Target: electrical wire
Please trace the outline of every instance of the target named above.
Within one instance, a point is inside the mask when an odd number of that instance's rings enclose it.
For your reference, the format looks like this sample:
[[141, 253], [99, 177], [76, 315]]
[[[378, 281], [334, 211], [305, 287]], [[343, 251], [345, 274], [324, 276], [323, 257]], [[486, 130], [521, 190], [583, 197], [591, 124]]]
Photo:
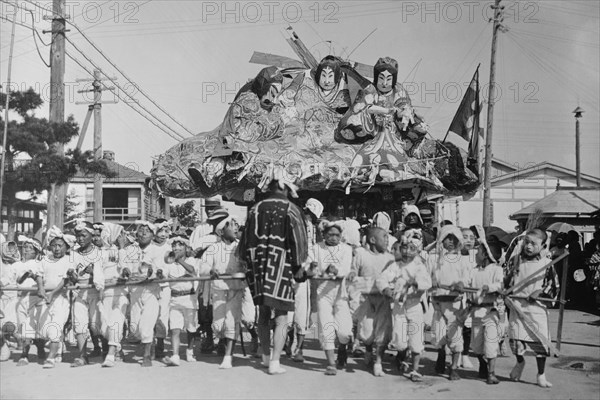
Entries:
[[[140, 115], [146, 119], [165, 133], [169, 136], [177, 141], [181, 141], [184, 137], [165, 124], [157, 118], [149, 111], [144, 107], [140, 105], [140, 109], [141, 108], [150, 115], [169, 129], [176, 133], [175, 135], [165, 129], [152, 120], [148, 116], [144, 114], [133, 106], [130, 101], [122, 97], [117, 93], [114, 94], [126, 104]], [[93, 77], [94, 76], [93, 72], [89, 70], [77, 59], [70, 54], [70, 52], [66, 51], [66, 55], [74, 61], [85, 71]], [[28, 25], [22, 23], [16, 22], [16, 24], [33, 31], [33, 28]], [[97, 66], [90, 60], [86, 58], [92, 65], [97, 68]], [[0, 19], [8, 20], [5, 16], [0, 16]], [[122, 90], [124, 89], [118, 87]], [[111, 82], [115, 83], [114, 81]]]
[[[154, 105], [167, 116], [178, 125], [191, 135], [194, 134], [162, 107], [154, 100], [136, 83], [121, 69], [88, 37], [78, 25], [73, 22], [69, 22], [70, 25], [74, 27], [91, 46], [114, 68], [128, 81], [145, 97]], [[38, 7], [42, 7], [29, 0], [24, 0]], [[150, 1], [147, 1], [141, 5], [144, 5]], [[69, 40], [70, 43], [73, 44], [73, 42]]]
[[[185, 139], [185, 136], [179, 133], [175, 130], [170, 127], [162, 121], [156, 117], [153, 113], [148, 110], [142, 105], [138, 104], [140, 108], [141, 108], [156, 119], [158, 122], [178, 136], [177, 140]], [[86, 56], [84, 52], [78, 47], [66, 36], [66, 39], [82, 56], [96, 68], [100, 69], [90, 58]], [[106, 76], [111, 82], [121, 90], [126, 93], [128, 92], [117, 83], [105, 73], [103, 71], [102, 74]], [[18, 23], [18, 24], [32, 30], [34, 37], [35, 42], [35, 33], [39, 34], [34, 26], [30, 27], [26, 25]], [[123, 74], [123, 72], [119, 70], [126, 78], [137, 90], [141, 90], [138, 85], [131, 81], [127, 76]], [[155, 102], [149, 98], [158, 108], [166, 114], [170, 115]], [[85, 36], [82, 30], [78, 27], [76, 27], [80, 34]], [[99, 48], [93, 44], [97, 51], [98, 51], [106, 58]], [[32, 14], [32, 20], [33, 18], [33, 14], [32, 10], [24, 9]], [[42, 8], [38, 4], [32, 3], [34, 6]], [[107, 59], [114, 67], [118, 69], [111, 61]], [[45, 65], [49, 67], [49, 65], [42, 59]], [[38, 53], [41, 58], [41, 54], [38, 47]], [[127, 101], [124, 101], [129, 105], [131, 104]], [[56, 16], [58, 14], [52, 13]], [[169, 136], [173, 137], [170, 133]], [[36, 49], [37, 47], [37, 41], [36, 43]], [[19, 7], [23, 9], [20, 5]], [[87, 37], [85, 38], [89, 41]], [[143, 117], [147, 118], [146, 116]]]
[[[177, 141], [181, 141], [181, 137], [178, 137], [169, 132], [152, 120], [147, 116], [134, 107], [131, 102], [124, 98], [117, 92], [114, 94], [127, 105], [158, 128], [165, 133]], [[73, 56], [70, 52], [66, 51], [66, 55], [79, 65], [82, 69], [93, 77], [94, 73], [84, 66], [83, 63]], [[147, 110], [144, 111], [148, 112]]]
[[[32, 34], [37, 52], [39, 56], [42, 61], [46, 66], [46, 67], [50, 68], [50, 64], [46, 62], [46, 61], [43, 57], [40, 51], [37, 42], [36, 35], [37, 33], [39, 37], [39, 34], [35, 28], [34, 22], [35, 23], [33, 12], [34, 11], [30, 11], [32, 18], [32, 26], [31, 31], [32, 29]], [[40, 40], [44, 45], [49, 46], [49, 45], [45, 44], [41, 38], [40, 36]]]

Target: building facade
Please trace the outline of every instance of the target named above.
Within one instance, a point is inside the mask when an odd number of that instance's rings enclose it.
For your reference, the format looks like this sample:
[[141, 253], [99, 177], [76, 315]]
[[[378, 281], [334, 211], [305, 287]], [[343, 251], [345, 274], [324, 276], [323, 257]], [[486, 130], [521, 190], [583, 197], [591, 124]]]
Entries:
[[[516, 230], [517, 222], [508, 218], [514, 213], [551, 194], [561, 187], [576, 187], [576, 171], [552, 163], [546, 162], [527, 166], [512, 165], [497, 159], [493, 159], [492, 164], [491, 194], [492, 204], [492, 225], [499, 227], [509, 232]], [[446, 199], [437, 205], [440, 220], [447, 219], [460, 226], [470, 226], [474, 224], [481, 224], [483, 213], [483, 187], [471, 199], [464, 201], [461, 197]], [[600, 178], [582, 173], [582, 187], [600, 187]]]
[[[118, 164], [114, 159], [114, 153], [110, 151], [104, 151], [104, 160], [114, 176], [109, 178], [105, 178], [102, 187], [102, 220], [106, 222], [118, 223], [127, 226], [140, 219], [152, 221], [158, 218], [168, 218], [168, 199], [159, 196], [157, 192], [148, 188], [146, 183], [151, 177], [137, 170], [136, 166]], [[86, 220], [93, 221], [94, 195], [93, 197], [94, 179], [93, 174], [85, 174], [79, 172], [70, 180], [68, 191], [71, 200], [76, 203], [74, 212], [83, 216]]]

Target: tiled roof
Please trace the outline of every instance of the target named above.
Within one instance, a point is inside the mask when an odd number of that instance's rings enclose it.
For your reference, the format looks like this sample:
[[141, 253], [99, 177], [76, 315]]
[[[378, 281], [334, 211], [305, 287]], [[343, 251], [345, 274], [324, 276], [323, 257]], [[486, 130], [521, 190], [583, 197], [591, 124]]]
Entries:
[[[117, 173], [116, 176], [111, 178], [105, 178], [105, 183], [139, 183], [143, 184], [149, 176], [137, 170], [133, 164], [126, 166], [110, 160], [104, 159], [110, 171]], [[83, 174], [82, 171], [78, 171], [75, 176], [71, 180], [72, 183], [92, 183], [94, 178], [92, 174]]]
[[597, 214], [600, 209], [600, 188], [559, 188], [557, 191], [526, 207], [512, 214], [509, 218], [514, 220], [524, 218], [535, 212], [536, 209], [541, 209], [545, 216], [584, 217], [589, 217], [593, 214]]
[[[576, 176], [576, 171], [571, 169], [554, 164], [546, 161], [537, 164], [526, 168], [516, 170], [503, 175], [498, 176], [491, 179], [492, 183], [496, 182], [503, 181], [508, 178], [528, 177], [532, 176], [536, 174], [536, 172], [540, 172], [547, 168], [561, 173], [567, 176], [572, 176], [574, 179]], [[587, 174], [582, 173], [581, 176], [582, 178], [597, 184], [600, 184], [600, 178]]]

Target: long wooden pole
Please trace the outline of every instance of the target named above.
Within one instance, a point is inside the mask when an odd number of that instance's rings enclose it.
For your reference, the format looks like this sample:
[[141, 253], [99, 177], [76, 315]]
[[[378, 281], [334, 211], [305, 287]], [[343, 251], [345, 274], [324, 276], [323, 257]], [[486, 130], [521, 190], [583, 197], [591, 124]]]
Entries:
[[[15, 28], [17, 16], [17, 3], [15, 0], [15, 12], [13, 16], [11, 35], [11, 39], [8, 64], [7, 75], [6, 100], [5, 107], [4, 131], [2, 143], [2, 150], [0, 168], [0, 210], [2, 210], [2, 200], [4, 183], [5, 167], [7, 148], [8, 124], [9, 116], [8, 116], [10, 96], [11, 75], [12, 71], [12, 64], [14, 45]], [[7, 220], [8, 218], [8, 212], [7, 214]]]
[[[102, 94], [101, 83], [101, 71], [97, 69], [94, 72], [94, 80], [93, 84], [94, 92], [94, 102], [93, 106], [94, 114], [94, 158], [96, 162], [102, 159], [102, 127], [101, 110], [102, 106], [101, 99]], [[93, 213], [94, 221], [98, 222], [103, 220], [103, 193], [102, 188], [104, 180], [102, 174], [95, 174], [94, 177], [93, 198], [94, 202]]]
[[[502, 10], [500, 6], [500, 0], [495, 0], [494, 7], [494, 17], [491, 56], [489, 91], [487, 117], [487, 124], [485, 150], [484, 175], [483, 217], [483, 227], [489, 227], [492, 223], [491, 187], [492, 159], [493, 155], [492, 150], [493, 117], [494, 111], [494, 104], [496, 100], [495, 79], [496, 59], [497, 37], [497, 33], [501, 25], [501, 20]], [[476, 131], [472, 134], [478, 134]]]
[[94, 109], [93, 105], [88, 106], [88, 111], [85, 118], [81, 128], [78, 140], [76, 147], [77, 150], [81, 150], [85, 137], [90, 120]]
[[[65, 58], [65, 21], [64, 17], [65, 7], [65, 0], [53, 0], [53, 15], [51, 35], [52, 39], [51, 43], [51, 58], [50, 101], [49, 118], [50, 122], [60, 123], [64, 122], [65, 105], [64, 88]], [[53, 184], [48, 195], [48, 211], [47, 226], [51, 227], [54, 225], [62, 229], [64, 222], [64, 203], [66, 195], [66, 185], [59, 185]], [[64, 145], [61, 143], [54, 143], [50, 145], [60, 157], [64, 155]]]
[[563, 267], [561, 281], [560, 305], [559, 312], [559, 316], [557, 330], [557, 348], [560, 352], [561, 347], [562, 335], [564, 316], [565, 301], [567, 287], [568, 269], [568, 260], [566, 257], [563, 261]]
[[581, 113], [577, 113], [579, 114], [576, 114], [576, 136], [575, 134], [576, 144], [576, 184], [578, 188], [581, 187], [581, 172], [580, 165], [581, 161], [580, 150], [580, 123]]

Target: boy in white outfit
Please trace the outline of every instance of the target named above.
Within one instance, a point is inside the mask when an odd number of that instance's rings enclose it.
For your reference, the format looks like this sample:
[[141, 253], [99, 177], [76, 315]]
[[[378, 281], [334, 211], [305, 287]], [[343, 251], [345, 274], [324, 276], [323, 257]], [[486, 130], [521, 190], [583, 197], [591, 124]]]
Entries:
[[392, 343], [399, 352], [399, 360], [402, 372], [408, 372], [408, 365], [405, 361], [408, 349], [412, 354], [412, 368], [408, 376], [414, 382], [422, 381], [422, 375], [418, 372], [421, 354], [424, 350], [424, 314], [421, 300], [425, 292], [431, 288], [431, 277], [420, 255], [423, 246], [421, 229], [409, 229], [404, 232], [399, 241], [394, 244], [393, 248], [396, 262], [385, 269], [376, 281], [377, 288], [388, 298], [393, 299], [394, 303], [392, 314], [393, 329], [392, 336]]
[[[121, 348], [121, 341], [123, 334], [123, 327], [125, 320], [126, 311], [129, 304], [127, 288], [124, 286], [117, 286], [105, 289], [104, 298], [102, 302], [102, 327], [101, 331], [102, 337], [103, 350], [107, 351], [101, 367], [112, 367], [115, 365], [116, 357]], [[95, 223], [93, 226], [95, 230], [94, 243], [101, 251], [103, 272], [105, 280], [105, 285], [117, 282], [122, 274], [121, 267], [118, 261], [118, 250], [117, 246], [113, 244], [113, 238], [117, 238], [123, 234], [123, 229], [120, 225]]]
[[[180, 346], [180, 335], [182, 330], [186, 328], [188, 340], [186, 352], [186, 362], [196, 362], [193, 349], [196, 331], [198, 326], [197, 321], [198, 299], [196, 293], [197, 283], [192, 281], [170, 282], [169, 324], [171, 332], [171, 340], [173, 355], [163, 360], [167, 366], [180, 366], [179, 350]], [[195, 277], [199, 275], [199, 269], [198, 260], [192, 257], [192, 251], [186, 238], [182, 236], [176, 236], [171, 239], [172, 252], [167, 255], [165, 259], [166, 263], [164, 272], [159, 270], [159, 277], [164, 274], [166, 278], [172, 278]]]
[[[527, 297], [527, 299], [513, 299], [514, 305], [519, 308], [523, 315], [533, 321], [533, 326], [526, 324], [513, 309], [509, 314], [509, 333], [511, 349], [516, 356], [517, 362], [510, 374], [510, 378], [515, 381], [520, 381], [525, 364], [524, 354], [527, 346], [535, 352], [538, 372], [537, 377], [537, 383], [540, 387], [549, 388], [553, 385], [545, 378], [545, 369], [546, 359], [550, 354], [550, 336], [547, 307], [536, 299], [543, 293], [545, 288], [550, 282], [546, 279], [547, 271], [542, 267], [550, 260], [542, 255], [547, 247], [547, 233], [539, 229], [528, 230], [520, 245], [521, 249], [511, 261], [511, 267], [506, 280], [510, 282], [510, 287], [523, 283], [522, 287], [514, 292], [515, 295]], [[539, 339], [546, 338], [546, 345]]]
[[93, 284], [94, 288], [86, 289], [80, 289], [73, 291], [74, 296], [73, 307], [73, 328], [75, 333], [80, 354], [73, 362], [72, 367], [79, 367], [90, 363], [87, 354], [87, 343], [90, 333], [100, 336], [101, 326], [101, 305], [104, 298], [104, 279], [101, 250], [92, 244], [94, 229], [91, 223], [79, 220], [75, 227], [76, 236], [79, 247], [72, 253], [73, 267], [69, 272], [72, 284], [86, 285]]
[[[470, 265], [469, 276], [473, 270], [477, 265], [476, 259], [477, 249], [477, 238], [472, 228], [460, 228], [463, 236], [463, 247], [461, 250], [461, 255], [467, 259], [468, 265]], [[472, 319], [470, 314], [465, 321], [462, 333], [464, 342], [463, 351], [459, 359], [459, 366], [468, 369], [472, 369], [473, 365], [469, 357], [469, 351], [471, 346], [472, 326]], [[466, 295], [463, 301], [463, 306], [466, 307]], [[482, 236], [485, 240], [485, 233], [481, 227], [483, 234]]]
[[[317, 283], [316, 289], [319, 330], [321, 343], [327, 358], [328, 364], [325, 375], [337, 375], [336, 361], [334, 357], [335, 341], [336, 335], [339, 341], [337, 367], [341, 368], [345, 366], [347, 361], [347, 350], [346, 346], [352, 337], [352, 319], [348, 302], [348, 297], [345, 288], [345, 281], [335, 280], [329, 281], [325, 280]], [[352, 267], [353, 251], [351, 246], [340, 242], [343, 229], [341, 225], [343, 221], [328, 222], [324, 221], [320, 226], [324, 240], [309, 250], [309, 260], [312, 272], [317, 276], [324, 276], [334, 278], [345, 278], [350, 272]]]
[[[42, 361], [45, 357], [44, 341], [36, 337], [36, 326], [41, 304], [36, 292], [19, 292], [19, 296], [16, 305], [16, 314], [18, 325], [19, 338], [22, 340], [23, 352], [19, 365], [23, 365], [26, 361], [31, 343], [35, 344], [38, 350], [38, 359]], [[17, 284], [24, 288], [34, 288], [38, 286], [39, 271], [41, 270], [41, 258], [43, 254], [42, 244], [36, 240], [20, 236], [18, 240], [22, 242], [22, 260], [13, 264], [14, 272], [17, 278]], [[12, 292], [15, 296], [18, 292]]]
[[38, 284], [38, 294], [45, 302], [40, 311], [40, 316], [37, 320], [37, 336], [50, 342], [50, 351], [42, 368], [54, 368], [57, 361], [58, 352], [63, 339], [63, 330], [69, 316], [70, 306], [67, 292], [63, 288], [68, 284], [70, 272], [75, 266], [67, 253], [74, 245], [76, 241], [74, 236], [64, 234], [54, 226], [47, 232], [47, 238], [52, 254], [42, 259], [40, 274], [42, 284]]
[[435, 290], [432, 295], [432, 299], [434, 311], [432, 324], [433, 344], [438, 346], [438, 356], [436, 364], [436, 372], [441, 374], [445, 371], [446, 345], [452, 353], [452, 362], [449, 373], [449, 380], [456, 380], [461, 379], [457, 372], [459, 359], [464, 347], [462, 329], [467, 312], [462, 301], [463, 289], [469, 281], [469, 266], [467, 258], [461, 256], [460, 252], [463, 242], [462, 232], [455, 225], [446, 225], [441, 229], [438, 239], [438, 253], [427, 258], [427, 266], [432, 275], [432, 285]]
[[200, 270], [202, 274], [209, 272], [212, 278], [210, 290], [212, 299], [213, 315], [212, 330], [219, 340], [225, 340], [225, 353], [219, 369], [232, 369], [232, 359], [234, 345], [239, 336], [242, 317], [243, 300], [247, 285], [244, 280], [222, 280], [218, 277], [225, 274], [236, 274], [244, 271], [243, 266], [236, 254], [238, 242], [237, 237], [239, 226], [233, 217], [229, 216], [215, 225], [215, 232], [218, 238], [218, 242], [210, 245], [202, 257]]
[[472, 294], [472, 345], [474, 353], [478, 356], [479, 364], [479, 377], [487, 380], [487, 384], [497, 384], [500, 382], [495, 375], [495, 365], [498, 354], [500, 333], [500, 318], [497, 309], [499, 298], [503, 283], [503, 269], [497, 262], [503, 253], [499, 243], [486, 243], [485, 238], [480, 237], [480, 245], [476, 256], [477, 266], [471, 273], [470, 282], [470, 287], [480, 289], [480, 293]]
[[[2, 259], [0, 261], [0, 325], [2, 332], [0, 338], [0, 361], [7, 361], [10, 357], [11, 352], [7, 342], [9, 339], [18, 335], [18, 331], [17, 326], [19, 326], [17, 314], [17, 307], [19, 299], [16, 291], [2, 291], [1, 288], [7, 286], [16, 286], [18, 277], [18, 265], [21, 264], [20, 260], [20, 256], [16, 242], [1, 242]], [[31, 285], [35, 284], [35, 280], [31, 280]]]
[[[160, 283], [161, 291], [159, 302], [159, 316], [154, 330], [156, 341], [154, 358], [161, 361], [164, 357], [164, 341], [168, 333], [169, 327], [169, 306], [171, 297], [170, 292], [170, 285], [167, 283]], [[161, 218], [154, 221], [156, 232], [152, 244], [158, 248], [164, 254], [171, 252], [171, 246], [168, 240], [171, 235], [171, 230], [172, 222]], [[165, 266], [157, 266], [157, 269], [161, 269]]]
[[119, 261], [122, 278], [139, 280], [148, 279], [148, 283], [130, 286], [130, 301], [131, 305], [130, 330], [132, 335], [141, 341], [144, 348], [142, 367], [152, 367], [151, 353], [154, 334], [154, 328], [159, 315], [160, 285], [151, 281], [156, 277], [156, 271], [164, 262], [164, 250], [152, 244], [155, 229], [154, 225], [146, 221], [136, 221], [137, 228], [136, 235], [136, 242], [125, 247], [125, 240], [121, 236], [117, 242], [119, 249]]
[[372, 363], [373, 344], [376, 350], [376, 359], [373, 365], [373, 372], [375, 376], [381, 377], [385, 375], [382, 366], [382, 360], [385, 349], [391, 338], [391, 308], [388, 300], [375, 288], [375, 281], [386, 267], [395, 261], [393, 255], [387, 252], [389, 234], [382, 228], [372, 227], [367, 231], [366, 240], [367, 248], [362, 247], [355, 250], [352, 269], [347, 278], [351, 283], [356, 276], [362, 277], [367, 286], [365, 291], [370, 293], [361, 295], [361, 303], [355, 313], [355, 317], [358, 322], [357, 326], [358, 338], [366, 344], [365, 362], [369, 367]]

